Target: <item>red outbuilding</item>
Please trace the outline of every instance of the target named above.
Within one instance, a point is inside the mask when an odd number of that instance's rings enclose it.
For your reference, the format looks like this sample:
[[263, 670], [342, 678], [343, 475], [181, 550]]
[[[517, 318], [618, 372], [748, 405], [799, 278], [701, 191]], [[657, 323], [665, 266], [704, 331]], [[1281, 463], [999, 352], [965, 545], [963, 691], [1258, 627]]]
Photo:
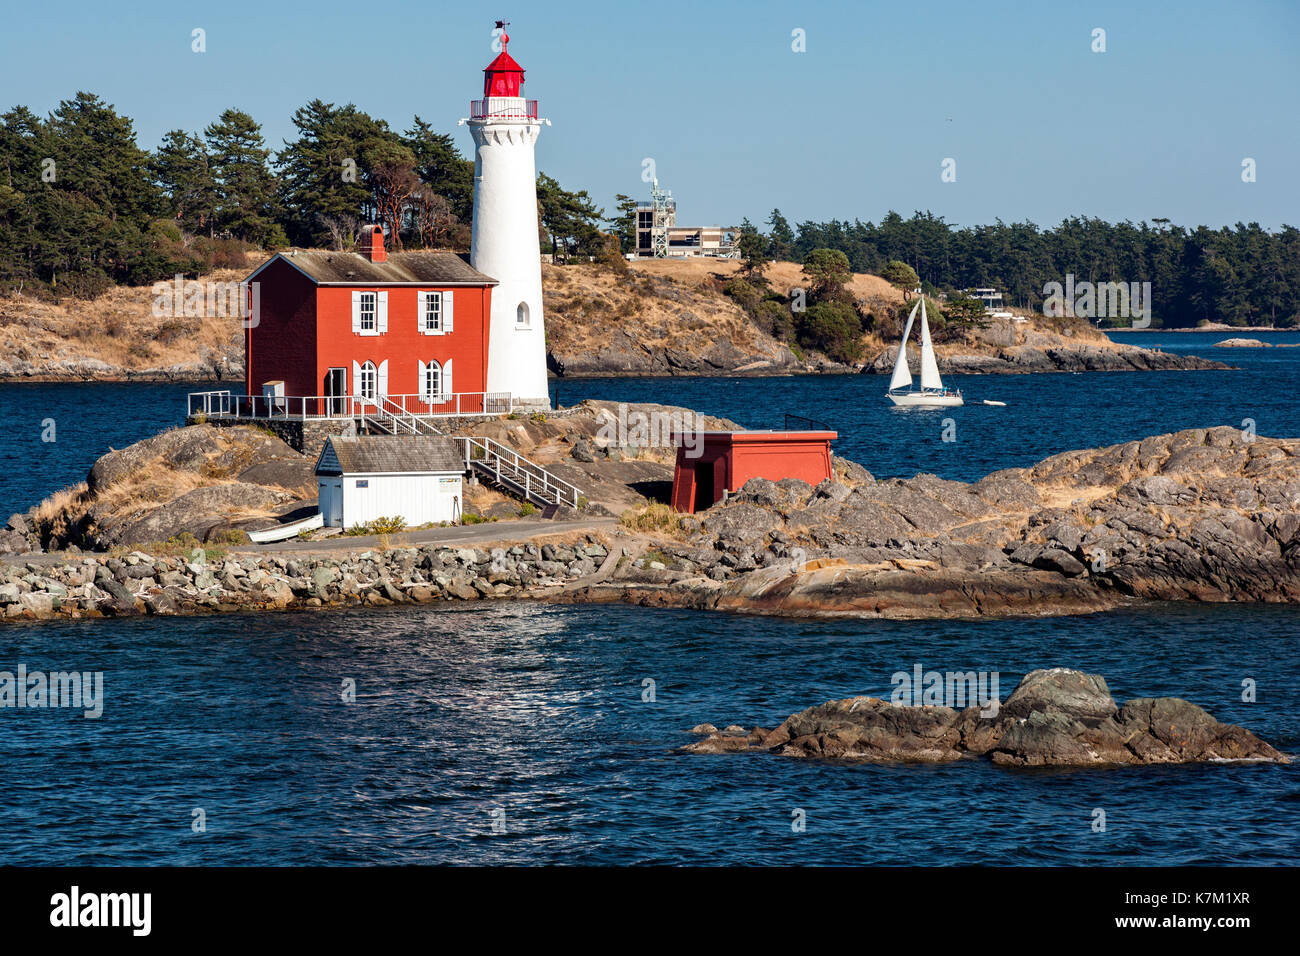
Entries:
[[814, 485], [833, 476], [830, 442], [838, 437], [835, 431], [742, 431], [738, 432], [707, 432], [689, 436], [693, 440], [685, 443], [679, 436], [671, 502], [676, 511], [691, 513], [705, 509], [740, 487], [751, 478], [762, 478], [777, 481], [787, 478], [795, 478]]
[[342, 415], [359, 405], [424, 414], [497, 410], [485, 390], [493, 279], [474, 270], [457, 254], [431, 251], [385, 252], [382, 227], [367, 226], [359, 252], [289, 251], [275, 255], [248, 278], [253, 309], [246, 333], [246, 387], [254, 415], [279, 409], [291, 416]]

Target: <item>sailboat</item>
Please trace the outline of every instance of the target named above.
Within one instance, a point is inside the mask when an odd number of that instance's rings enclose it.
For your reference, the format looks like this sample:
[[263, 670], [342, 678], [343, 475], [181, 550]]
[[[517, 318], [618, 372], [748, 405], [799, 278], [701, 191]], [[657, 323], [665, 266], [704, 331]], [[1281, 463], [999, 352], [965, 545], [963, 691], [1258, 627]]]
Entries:
[[[924, 295], [920, 293], [918, 301], [909, 315], [903, 334], [887, 393], [888, 398], [897, 406], [935, 407], [960, 406], [964, 404], [960, 390], [953, 391], [944, 387], [940, 376], [928, 326]], [[921, 318], [921, 386], [919, 390], [911, 388], [913, 380], [907, 361], [907, 341], [919, 308]]]

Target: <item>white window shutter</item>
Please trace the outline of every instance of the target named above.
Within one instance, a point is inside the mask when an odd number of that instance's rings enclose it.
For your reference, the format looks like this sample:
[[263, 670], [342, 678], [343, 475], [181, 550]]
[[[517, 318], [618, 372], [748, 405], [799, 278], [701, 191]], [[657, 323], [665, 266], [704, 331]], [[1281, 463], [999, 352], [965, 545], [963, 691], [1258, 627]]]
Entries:
[[441, 292], [442, 302], [442, 332], [449, 333], [453, 331], [453, 302], [454, 296], [452, 290]]
[[453, 376], [453, 359], [448, 359], [443, 365], [441, 380], [441, 387], [443, 394], [449, 396], [454, 394], [452, 374]]
[[388, 371], [389, 361], [386, 359], [379, 364], [377, 374], [377, 397], [380, 398], [386, 397], [388, 393]]
[[383, 334], [387, 332], [388, 324], [388, 291], [382, 291], [377, 294], [377, 330], [379, 334]]
[[[429, 401], [427, 375], [427, 369], [428, 367], [424, 361], [418, 361], [418, 373], [419, 397], [421, 402], [425, 402]], [[423, 298], [423, 292], [420, 297]]]
[[361, 334], [361, 292], [354, 290], [351, 294], [352, 333]]
[[353, 386], [352, 393], [354, 397], [362, 397], [361, 387], [362, 383], [361, 366], [359, 362], [354, 360], [352, 363], [352, 378]]
[[429, 334], [426, 327], [427, 299], [429, 293], [421, 291], [417, 293], [417, 329], [420, 334]]

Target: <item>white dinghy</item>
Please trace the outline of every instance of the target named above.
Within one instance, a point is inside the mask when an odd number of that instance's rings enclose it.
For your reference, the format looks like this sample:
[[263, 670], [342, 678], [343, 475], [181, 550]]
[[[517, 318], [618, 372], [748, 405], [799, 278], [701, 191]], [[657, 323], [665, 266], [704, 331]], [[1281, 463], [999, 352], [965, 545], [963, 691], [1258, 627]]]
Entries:
[[247, 531], [248, 536], [253, 543], [270, 543], [284, 541], [297, 536], [300, 532], [319, 529], [323, 527], [323, 517], [319, 512], [304, 519], [287, 524], [280, 525], [259, 531]]

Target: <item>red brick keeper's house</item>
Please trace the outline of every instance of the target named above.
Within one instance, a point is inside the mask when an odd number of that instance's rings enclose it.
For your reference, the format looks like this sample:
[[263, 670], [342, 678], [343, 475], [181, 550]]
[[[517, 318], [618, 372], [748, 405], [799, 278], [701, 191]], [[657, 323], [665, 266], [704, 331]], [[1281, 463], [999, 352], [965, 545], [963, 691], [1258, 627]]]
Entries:
[[253, 309], [245, 334], [246, 394], [254, 414], [339, 415], [368, 407], [425, 414], [497, 411], [492, 399], [485, 394], [491, 296], [497, 281], [474, 270], [456, 253], [420, 251], [386, 253], [382, 228], [374, 225], [364, 232], [360, 252], [290, 251], [275, 255], [248, 278]]

